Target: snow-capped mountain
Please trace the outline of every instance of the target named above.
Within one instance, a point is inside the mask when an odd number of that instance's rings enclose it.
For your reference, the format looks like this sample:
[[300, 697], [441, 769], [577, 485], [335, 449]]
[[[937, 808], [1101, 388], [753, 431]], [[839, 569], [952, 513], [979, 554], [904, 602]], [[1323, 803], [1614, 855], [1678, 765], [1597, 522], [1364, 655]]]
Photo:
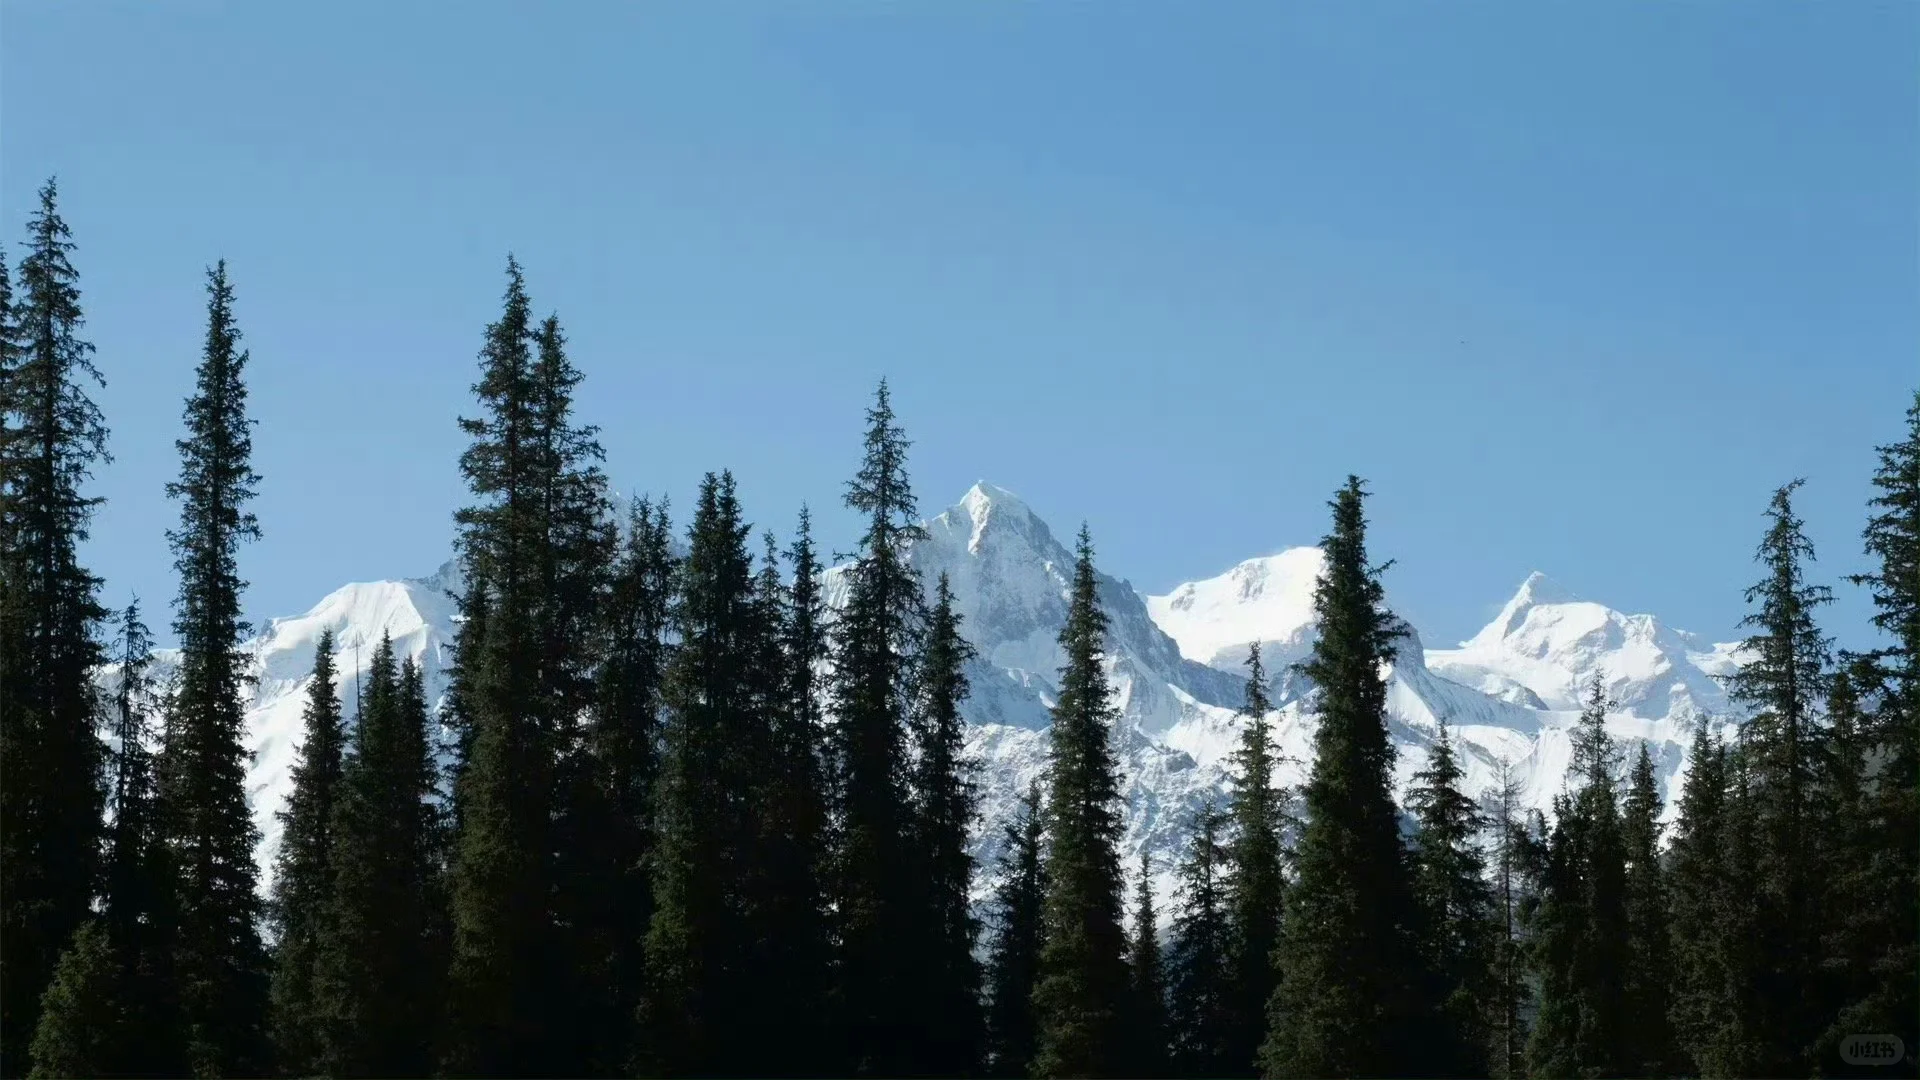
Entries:
[[[1732, 647], [1706, 644], [1647, 615], [1627, 615], [1584, 601], [1537, 573], [1527, 579], [1492, 624], [1456, 649], [1425, 651], [1416, 633], [1404, 639], [1389, 672], [1392, 735], [1401, 751], [1397, 773], [1402, 786], [1420, 765], [1441, 720], [1451, 725], [1461, 745], [1469, 790], [1491, 787], [1500, 761], [1512, 763], [1529, 804], [1545, 808], [1563, 783], [1581, 687], [1599, 671], [1617, 705], [1608, 726], [1626, 744], [1649, 743], [1671, 803], [1696, 714], [1726, 716], [1728, 704], [1715, 679], [1735, 668]], [[1272, 684], [1282, 783], [1299, 784], [1311, 759], [1312, 719], [1307, 689], [1289, 665], [1308, 656], [1316, 632], [1311, 599], [1323, 558], [1316, 548], [1302, 547], [1246, 562], [1217, 577], [1184, 584], [1162, 596], [1143, 596], [1122, 580], [1102, 574], [1099, 592], [1110, 621], [1107, 663], [1121, 716], [1114, 735], [1126, 801], [1124, 853], [1131, 866], [1147, 850], [1165, 887], [1194, 809], [1224, 793], [1228, 758], [1239, 737], [1247, 647], [1261, 641]], [[931, 520], [910, 558], [927, 583], [947, 573], [977, 658], [973, 665], [969, 749], [979, 764], [983, 807], [975, 854], [990, 865], [1016, 798], [1043, 773], [1073, 555], [1043, 520], [1014, 494], [983, 483]], [[250, 795], [263, 836], [262, 863], [271, 869], [313, 655], [321, 630], [333, 631], [344, 710], [354, 714], [353, 686], [383, 632], [422, 665], [433, 697], [444, 691], [454, 627], [452, 564], [429, 578], [347, 585], [301, 616], [273, 620], [250, 646], [259, 677], [249, 709]], [[843, 571], [827, 571], [828, 602], [844, 596]]]

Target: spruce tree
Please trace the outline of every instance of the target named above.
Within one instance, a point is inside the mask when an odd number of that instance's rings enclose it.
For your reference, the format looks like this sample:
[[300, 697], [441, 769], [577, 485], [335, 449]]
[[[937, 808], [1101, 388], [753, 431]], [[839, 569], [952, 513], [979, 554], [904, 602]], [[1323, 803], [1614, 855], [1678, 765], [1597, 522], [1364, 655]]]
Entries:
[[1461, 789], [1464, 773], [1456, 757], [1448, 726], [1443, 720], [1424, 766], [1414, 774], [1407, 801], [1417, 826], [1413, 845], [1414, 885], [1418, 905], [1422, 975], [1430, 981], [1425, 996], [1433, 1009], [1425, 1074], [1435, 1076], [1482, 1076], [1492, 1071], [1486, 1052], [1492, 1036], [1487, 1023], [1494, 1010], [1493, 970], [1495, 899], [1486, 877], [1486, 861], [1478, 843], [1486, 824], [1474, 802]]
[[1844, 1006], [1838, 1027], [1853, 1032], [1881, 1031], [1901, 1034], [1913, 1054], [1920, 1043], [1920, 990], [1911, 974], [1920, 967], [1920, 836], [1920, 391], [1916, 391], [1907, 413], [1904, 437], [1880, 448], [1865, 546], [1875, 569], [1851, 580], [1866, 586], [1874, 605], [1873, 622], [1890, 644], [1871, 653], [1853, 683], [1862, 705], [1862, 722], [1878, 763], [1867, 810], [1870, 827], [1880, 844], [1872, 857], [1874, 887], [1869, 904], [1859, 914], [1860, 932], [1874, 957], [1867, 988]]
[[989, 943], [986, 970], [986, 1037], [985, 1074], [1002, 1080], [1025, 1077], [1037, 1051], [1037, 1031], [1032, 999], [1044, 940], [1042, 910], [1045, 893], [1042, 853], [1045, 821], [1040, 787], [1036, 782], [1023, 797], [1012, 820], [1003, 827], [1004, 848], [992, 908], [995, 920]]
[[656, 834], [652, 862], [653, 913], [646, 941], [647, 981], [641, 1009], [643, 1068], [657, 1075], [722, 1075], [752, 1071], [764, 1039], [756, 987], [744, 984], [743, 973], [752, 957], [751, 863], [760, 853], [756, 805], [742, 795], [752, 790], [766, 740], [756, 689], [765, 657], [759, 646], [761, 612], [747, 542], [750, 527], [742, 521], [731, 476], [708, 474], [702, 482], [670, 621], [677, 646], [664, 681], [663, 752], [652, 814]]
[[1158, 918], [1154, 906], [1150, 856], [1143, 849], [1136, 894], [1135, 925], [1128, 956], [1134, 1010], [1132, 1026], [1135, 1049], [1128, 1072], [1134, 1076], [1163, 1076], [1169, 1063], [1168, 1024], [1164, 972], [1158, 933]]
[[295, 1076], [310, 1075], [319, 1065], [323, 1025], [316, 1012], [315, 965], [321, 944], [329, 937], [326, 916], [333, 894], [333, 813], [342, 775], [345, 734], [335, 679], [332, 630], [324, 630], [318, 641], [303, 714], [304, 737], [291, 770], [291, 789], [279, 816], [282, 828], [270, 909], [278, 933], [270, 993], [272, 1035], [279, 1069]]
[[921, 583], [907, 556], [908, 546], [922, 535], [904, 461], [909, 442], [895, 420], [887, 384], [882, 380], [869, 411], [862, 466], [847, 486], [846, 505], [865, 519], [859, 549], [846, 574], [846, 597], [832, 628], [829, 697], [834, 721], [829, 734], [835, 826], [829, 881], [837, 947], [833, 1006], [840, 1042], [855, 1054], [841, 1069], [854, 1075], [894, 1075], [917, 1070], [921, 1055], [910, 957], [898, 946], [913, 935], [924, 912], [919, 884], [912, 879], [910, 851], [913, 817], [908, 782], [907, 736], [914, 664], [925, 617]]
[[1582, 714], [1573, 732], [1568, 791], [1556, 799], [1554, 828], [1549, 839], [1548, 872], [1542, 892], [1539, 1013], [1528, 1049], [1529, 1069], [1537, 1076], [1613, 1076], [1625, 1071], [1626, 1007], [1622, 988], [1628, 971], [1625, 853], [1618, 796], [1619, 750], [1604, 726], [1609, 702], [1601, 676], [1594, 675]]
[[1391, 789], [1394, 749], [1387, 736], [1386, 687], [1380, 668], [1393, 657], [1402, 624], [1385, 609], [1379, 569], [1369, 564], [1365, 545], [1364, 486], [1352, 476], [1333, 501], [1334, 527], [1323, 543], [1326, 563], [1313, 600], [1321, 632], [1303, 672], [1316, 689], [1315, 757], [1304, 797], [1307, 819], [1298, 843], [1297, 870], [1279, 950], [1281, 980], [1270, 1006], [1270, 1031], [1262, 1050], [1263, 1074], [1272, 1076], [1386, 1075], [1419, 1070], [1421, 1064], [1408, 1040], [1419, 1014], [1414, 975], [1417, 960], [1411, 939], [1415, 901]]
[[1672, 1075], [1676, 1067], [1669, 1024], [1669, 994], [1673, 971], [1666, 885], [1661, 860], [1661, 801], [1648, 744], [1642, 741], [1633, 764], [1622, 815], [1627, 946], [1627, 968], [1624, 983], [1624, 1068], [1636, 1076], [1657, 1077]]
[[1496, 784], [1490, 793], [1488, 823], [1493, 834], [1491, 855], [1492, 887], [1495, 909], [1493, 939], [1493, 1000], [1487, 1014], [1490, 1026], [1489, 1075], [1500, 1080], [1512, 1080], [1525, 1074], [1526, 1026], [1522, 1016], [1532, 997], [1526, 974], [1521, 916], [1529, 900], [1527, 886], [1531, 840], [1521, 808], [1522, 786], [1510, 760], [1503, 758], [1499, 763]]
[[197, 1076], [258, 1075], [267, 1066], [267, 956], [258, 931], [262, 910], [254, 853], [259, 837], [247, 804], [243, 694], [251, 678], [241, 644], [252, 628], [241, 618], [241, 580], [235, 559], [239, 543], [259, 537], [258, 521], [246, 508], [259, 481], [250, 464], [252, 421], [247, 417], [244, 375], [248, 361], [232, 311], [233, 293], [222, 261], [209, 272], [209, 316], [205, 346], [185, 415], [187, 437], [178, 441], [182, 470], [166, 492], [181, 503], [181, 525], [168, 533], [181, 581], [174, 626], [181, 647], [177, 682], [170, 702], [162, 772], [162, 802], [170, 855], [178, 875], [176, 948], [173, 960], [189, 1069]]
[[119, 971], [119, 996], [123, 1027], [113, 1071], [161, 1075], [180, 1071], [170, 961], [174, 882], [161, 825], [157, 771], [152, 750], [157, 696], [149, 670], [153, 644], [135, 601], [129, 604], [120, 617], [113, 660], [117, 678], [111, 709], [110, 726], [115, 746], [110, 777], [111, 821], [108, 831], [100, 906]]
[[766, 822], [771, 828], [767, 858], [767, 893], [774, 901], [766, 932], [774, 945], [771, 967], [781, 997], [770, 1041], [780, 1047], [774, 1066], [786, 1075], [821, 1075], [834, 1065], [819, 1024], [828, 1007], [831, 955], [823, 880], [827, 850], [827, 811], [822, 759], [824, 726], [821, 669], [828, 653], [827, 612], [821, 585], [822, 568], [812, 542], [810, 514], [803, 507], [792, 544], [785, 553], [793, 574], [790, 588], [768, 590], [766, 620], [776, 633], [768, 648], [770, 672], [775, 675], [768, 704], [771, 764], [766, 776]]
[[965, 724], [959, 709], [969, 690], [964, 667], [976, 655], [961, 633], [961, 618], [946, 574], [937, 581], [916, 676], [916, 705], [912, 719], [919, 751], [913, 761], [910, 787], [915, 811], [915, 852], [923, 862], [922, 887], [927, 891], [923, 954], [918, 960], [922, 984], [916, 995], [923, 1009], [921, 1070], [927, 1075], [966, 1076], [978, 1071], [981, 1053], [980, 968], [973, 951], [979, 928], [970, 906], [973, 861], [967, 846], [978, 803], [973, 762], [964, 754]]
[[1066, 623], [1058, 639], [1065, 654], [1050, 730], [1048, 826], [1048, 889], [1044, 906], [1045, 942], [1035, 1000], [1040, 1042], [1032, 1071], [1040, 1077], [1093, 1077], [1117, 1075], [1127, 1070], [1126, 940], [1121, 921], [1121, 873], [1117, 848], [1121, 830], [1118, 768], [1111, 742], [1111, 728], [1117, 717], [1103, 660], [1108, 618], [1099, 603], [1090, 536], [1083, 525], [1078, 541]]
[[316, 997], [322, 1024], [321, 1065], [329, 1077], [416, 1076], [431, 1072], [441, 996], [440, 951], [434, 938], [433, 765], [429, 750], [426, 705], [411, 658], [396, 667], [391, 640], [384, 634], [370, 663], [350, 756], [346, 759], [332, 813], [331, 889], [317, 962]]
[[109, 1075], [124, 1062], [124, 1015], [119, 998], [121, 989], [120, 970], [106, 928], [98, 919], [90, 919], [79, 927], [56, 966], [54, 975], [43, 996], [37, 1028], [31, 1044], [32, 1077], [53, 1080]]
[[1275, 955], [1283, 914], [1285, 885], [1282, 864], [1283, 793], [1275, 787], [1275, 758], [1268, 715], [1273, 711], [1257, 641], [1250, 648], [1241, 740], [1235, 754], [1229, 815], [1233, 826], [1227, 846], [1231, 921], [1230, 970], [1234, 1030], [1228, 1057], [1230, 1076], [1257, 1076], [1259, 1051], [1267, 1026], [1267, 1005], [1278, 982]]
[[644, 978], [643, 944], [653, 907], [647, 871], [654, 835], [651, 806], [658, 765], [661, 683], [668, 650], [664, 638], [674, 568], [666, 506], [641, 499], [632, 506], [623, 545], [602, 609], [605, 638], [589, 739], [601, 794], [602, 819], [594, 830], [604, 880], [594, 892], [599, 902], [593, 916], [606, 942], [605, 974], [608, 988], [597, 1046], [589, 1056], [589, 1072], [620, 1072], [634, 1062], [635, 1019]]
[[1180, 883], [1179, 904], [1174, 917], [1167, 968], [1172, 1064], [1176, 1075], [1197, 1079], [1233, 1075], [1235, 1022], [1232, 999], [1231, 968], [1232, 931], [1227, 875], [1229, 867], [1221, 835], [1228, 818], [1209, 803], [1197, 813], [1188, 853], [1179, 868]]
[[88, 915], [98, 876], [103, 798], [97, 700], [90, 673], [103, 657], [96, 630], [107, 613], [97, 599], [100, 583], [79, 558], [101, 500], [84, 492], [96, 466], [108, 460], [106, 425], [89, 391], [104, 383], [92, 361], [93, 346], [79, 336], [84, 323], [70, 231], [58, 212], [56, 186], [51, 179], [41, 189], [19, 269], [20, 298], [0, 297], [0, 407], [0, 746], [0, 765], [8, 780], [0, 790], [0, 1076], [24, 1075], [41, 999], [59, 954]]
[[1811, 907], [1816, 841], [1807, 831], [1819, 734], [1814, 720], [1827, 678], [1828, 644], [1813, 621], [1814, 611], [1831, 600], [1829, 589], [1806, 582], [1805, 565], [1815, 554], [1791, 502], [1801, 480], [1777, 489], [1767, 512], [1769, 526], [1756, 555], [1765, 576], [1745, 594], [1754, 609], [1742, 623], [1754, 631], [1742, 644], [1751, 657], [1727, 682], [1732, 699], [1755, 710], [1744, 741], [1749, 754], [1757, 826], [1760, 952], [1766, 957], [1756, 990], [1759, 1076], [1796, 1075], [1811, 1067], [1815, 1041], [1825, 1025], [1814, 1001], [1807, 998], [1819, 960]]
[[1704, 719], [1697, 725], [1679, 803], [1679, 813], [1666, 867], [1674, 973], [1670, 1005], [1671, 1027], [1688, 1072], [1705, 1077], [1745, 1075], [1741, 1067], [1747, 1035], [1746, 1018], [1739, 1010], [1736, 991], [1745, 973], [1738, 967], [1740, 944], [1734, 939], [1742, 927], [1724, 921], [1744, 903], [1734, 892], [1743, 871], [1728, 859], [1737, 823], [1733, 812], [1729, 752]]

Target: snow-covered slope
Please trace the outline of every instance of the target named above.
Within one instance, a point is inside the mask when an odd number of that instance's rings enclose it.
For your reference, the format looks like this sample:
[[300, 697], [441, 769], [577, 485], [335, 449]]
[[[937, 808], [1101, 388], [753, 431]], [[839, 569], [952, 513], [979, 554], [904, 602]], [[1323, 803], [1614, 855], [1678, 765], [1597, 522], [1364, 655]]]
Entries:
[[[1468, 786], [1490, 787], [1502, 760], [1515, 768], [1529, 804], [1545, 807], [1563, 782], [1580, 687], [1598, 670], [1618, 704], [1608, 726], [1622, 740], [1650, 745], [1671, 799], [1695, 713], [1725, 715], [1728, 705], [1714, 678], [1734, 669], [1733, 652], [1668, 627], [1649, 615], [1627, 615], [1583, 601], [1536, 573], [1489, 626], [1457, 649], [1424, 651], [1417, 634], [1404, 640], [1389, 673], [1392, 735], [1401, 752], [1397, 772], [1402, 785], [1420, 765], [1441, 720], [1453, 727], [1463, 746]], [[1316, 628], [1310, 603], [1322, 556], [1316, 548], [1296, 548], [1246, 562], [1217, 577], [1182, 585], [1163, 596], [1142, 596], [1120, 579], [1102, 575], [1099, 593], [1110, 620], [1108, 665], [1122, 716], [1113, 737], [1124, 774], [1126, 858], [1151, 851], [1163, 888], [1195, 808], [1224, 794], [1229, 756], [1240, 734], [1246, 646], [1260, 640], [1267, 658], [1284, 783], [1299, 784], [1311, 759], [1310, 689], [1289, 668], [1311, 650]], [[989, 864], [999, 854], [1000, 828], [1019, 794], [1044, 771], [1072, 554], [1041, 518], [1010, 492], [982, 483], [927, 523], [928, 536], [910, 555], [927, 584], [946, 572], [978, 658], [973, 666], [969, 748], [980, 764], [983, 807], [975, 854]], [[353, 683], [383, 631], [423, 665], [433, 696], [443, 693], [454, 627], [452, 565], [430, 578], [346, 585], [302, 616], [274, 620], [250, 646], [260, 677], [249, 709], [250, 787], [266, 865], [271, 867], [314, 647], [323, 628], [333, 630], [345, 710], [354, 713]], [[826, 574], [829, 603], [844, 596], [843, 572]]]

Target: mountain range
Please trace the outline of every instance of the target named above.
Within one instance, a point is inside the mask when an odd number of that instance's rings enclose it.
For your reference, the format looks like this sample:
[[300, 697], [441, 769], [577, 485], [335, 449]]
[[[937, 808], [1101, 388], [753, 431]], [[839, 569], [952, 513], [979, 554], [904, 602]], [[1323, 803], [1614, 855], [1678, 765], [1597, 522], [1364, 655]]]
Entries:
[[[1719, 681], [1737, 668], [1737, 648], [1702, 640], [1648, 615], [1628, 615], [1583, 598], [1534, 572], [1483, 630], [1452, 649], [1428, 649], [1410, 627], [1388, 669], [1391, 737], [1399, 750], [1396, 781], [1404, 789], [1444, 721], [1457, 737], [1469, 794], [1489, 790], [1502, 760], [1511, 763], [1527, 805], [1545, 810], [1564, 782], [1573, 726], [1588, 682], [1598, 673], [1613, 704], [1606, 725], [1630, 754], [1648, 744], [1671, 812], [1697, 716], [1726, 721], [1733, 711]], [[1125, 801], [1123, 855], [1131, 869], [1146, 850], [1159, 892], [1165, 894], [1195, 809], [1225, 794], [1230, 756], [1239, 738], [1248, 646], [1260, 642], [1269, 675], [1283, 784], [1303, 783], [1312, 753], [1311, 689], [1291, 665], [1308, 657], [1316, 635], [1312, 596], [1323, 558], [1316, 547], [1297, 547], [1240, 563], [1221, 575], [1184, 584], [1163, 595], [1143, 595], [1122, 579], [1101, 574], [1098, 593], [1111, 622], [1106, 657], [1119, 716], [1114, 732]], [[966, 710], [982, 803], [974, 855], [990, 868], [1018, 795], [1044, 772], [1073, 555], [1049, 526], [1014, 494], [982, 482], [930, 521], [910, 557], [928, 585], [942, 571], [949, 576], [967, 636], [977, 651]], [[262, 835], [263, 882], [270, 873], [317, 640], [332, 630], [347, 717], [357, 710], [352, 688], [383, 633], [420, 664], [435, 697], [445, 690], [456, 626], [457, 566], [450, 562], [428, 577], [344, 585], [302, 615], [273, 619], [247, 646], [257, 673], [248, 708], [249, 794]], [[830, 606], [844, 595], [844, 571], [831, 568], [824, 585]], [[163, 680], [177, 658], [163, 650], [154, 669]], [[982, 872], [975, 889], [984, 896], [992, 875]]]

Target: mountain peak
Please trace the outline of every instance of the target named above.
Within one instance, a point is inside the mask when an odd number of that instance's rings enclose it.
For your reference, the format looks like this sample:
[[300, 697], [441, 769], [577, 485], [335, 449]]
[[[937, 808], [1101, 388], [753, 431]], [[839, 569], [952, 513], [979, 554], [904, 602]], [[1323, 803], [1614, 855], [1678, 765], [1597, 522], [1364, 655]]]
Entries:
[[1540, 571], [1534, 570], [1523, 582], [1509, 606], [1533, 606], [1579, 602], [1580, 598], [1570, 590]]
[[955, 507], [971, 524], [968, 550], [977, 550], [982, 536], [991, 522], [997, 521], [1003, 524], [1024, 524], [1033, 518], [1031, 511], [1018, 496], [1007, 490], [980, 480], [970, 488]]

